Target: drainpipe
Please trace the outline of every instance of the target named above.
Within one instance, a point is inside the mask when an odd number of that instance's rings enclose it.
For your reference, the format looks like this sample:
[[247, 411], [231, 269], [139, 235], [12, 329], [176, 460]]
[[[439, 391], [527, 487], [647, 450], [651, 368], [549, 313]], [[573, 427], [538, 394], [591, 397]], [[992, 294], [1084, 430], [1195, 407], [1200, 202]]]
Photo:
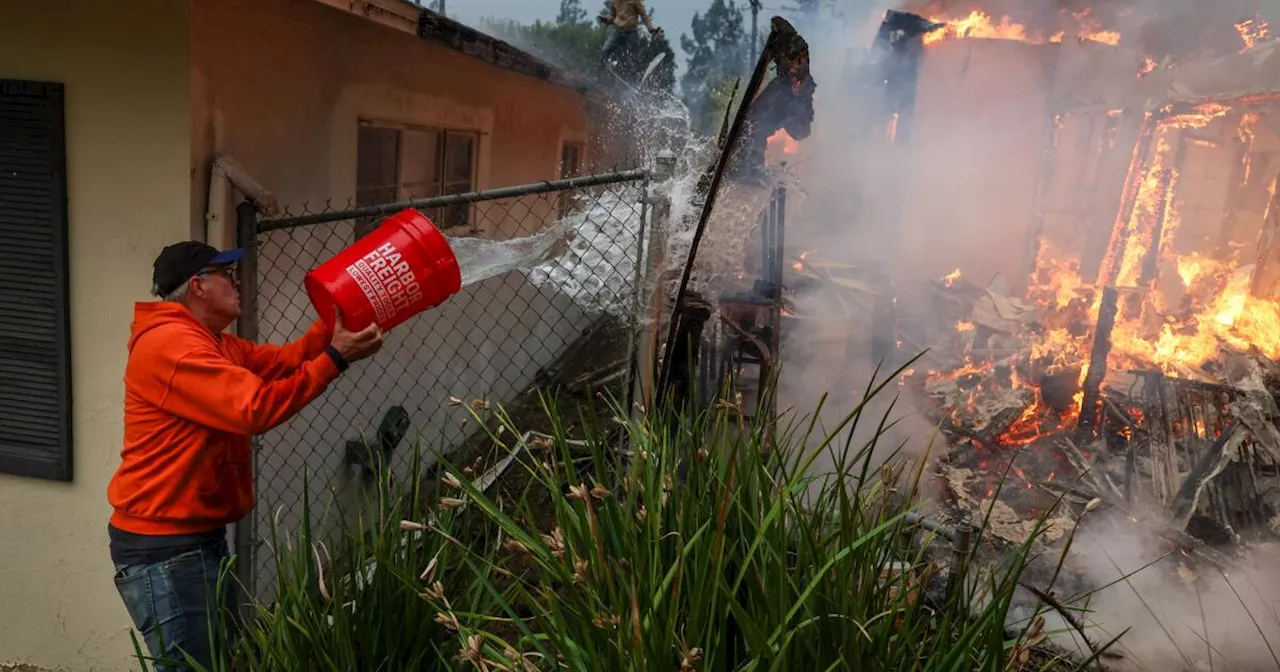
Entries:
[[[221, 249], [237, 246], [242, 240], [238, 226], [239, 216], [228, 217], [232, 186], [246, 196], [246, 206], [268, 215], [278, 214], [278, 204], [275, 196], [249, 175], [241, 165], [229, 156], [217, 155], [211, 165], [204, 241]], [[252, 614], [251, 602], [253, 586], [255, 585], [253, 544], [256, 540], [252, 516], [236, 523], [229, 532], [228, 541], [241, 557], [248, 560], [237, 572], [238, 576], [251, 593], [236, 596], [241, 615], [248, 617]], [[256, 297], [253, 283], [249, 283], [247, 289], [246, 311], [254, 311]], [[246, 329], [242, 320], [231, 326], [240, 337], [251, 337], [252, 326]], [[245, 270], [252, 272], [254, 261], [250, 258]], [[255, 232], [243, 238], [253, 240]], [[257, 453], [255, 449], [255, 472]], [[253, 325], [251, 320], [246, 324]]]
[[635, 363], [630, 394], [630, 416], [636, 420], [650, 408], [654, 398], [654, 377], [660, 345], [660, 325], [664, 294], [660, 286], [666, 263], [666, 240], [668, 233], [671, 202], [665, 191], [675, 172], [676, 156], [668, 150], [662, 150], [656, 158], [649, 191], [646, 195], [650, 215], [647, 228], [647, 240], [641, 240], [638, 244], [646, 246], [638, 255], [644, 271], [636, 288], [637, 300], [635, 319], [636, 331], [632, 356]]
[[232, 186], [244, 194], [247, 200], [253, 202], [259, 213], [271, 216], [278, 213], [278, 204], [275, 196], [250, 175], [239, 163], [229, 156], [217, 155], [211, 167], [206, 217], [205, 240], [210, 244], [220, 248], [230, 247], [236, 243], [235, 219], [227, 217]]

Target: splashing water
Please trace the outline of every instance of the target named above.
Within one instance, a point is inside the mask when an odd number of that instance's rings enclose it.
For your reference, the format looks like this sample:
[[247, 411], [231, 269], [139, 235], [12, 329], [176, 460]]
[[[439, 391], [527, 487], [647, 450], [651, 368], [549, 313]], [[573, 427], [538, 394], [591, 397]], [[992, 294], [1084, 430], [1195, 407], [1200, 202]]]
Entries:
[[461, 285], [465, 287], [516, 270], [524, 270], [553, 259], [573, 230], [558, 224], [544, 232], [530, 236], [501, 241], [467, 237], [451, 238], [449, 242], [462, 273]]
[[[587, 199], [585, 209], [567, 214], [542, 233], [501, 241], [467, 237], [450, 238], [450, 243], [462, 272], [462, 286], [468, 286], [514, 271], [522, 273], [536, 287], [561, 293], [584, 310], [622, 315], [631, 310], [641, 253], [649, 244], [641, 215], [644, 192], [639, 182], [605, 190], [600, 196]], [[667, 268], [679, 268], [687, 257], [689, 232], [683, 216], [693, 208], [693, 188], [706, 157], [702, 155], [710, 144], [704, 139], [695, 139], [688, 133], [688, 111], [675, 99], [659, 102], [646, 112], [665, 123], [651, 125], [663, 138], [645, 139], [644, 145], [676, 146], [682, 168], [670, 181], [652, 185], [656, 191], [665, 193], [672, 203], [671, 226], [668, 236]]]
[[522, 272], [532, 285], [561, 293], [583, 309], [620, 314], [629, 309], [641, 245], [640, 188], [636, 185], [610, 192], [591, 200], [589, 207], [581, 211], [568, 214], [545, 231], [534, 235], [501, 241], [467, 237], [451, 238], [450, 244], [462, 272], [462, 286], [468, 286], [514, 271]]

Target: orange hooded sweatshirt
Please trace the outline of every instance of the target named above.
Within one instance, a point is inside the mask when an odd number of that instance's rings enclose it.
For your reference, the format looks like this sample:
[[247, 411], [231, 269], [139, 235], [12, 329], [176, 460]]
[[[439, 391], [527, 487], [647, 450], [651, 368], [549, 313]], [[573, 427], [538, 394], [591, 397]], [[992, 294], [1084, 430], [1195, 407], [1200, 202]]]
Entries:
[[254, 494], [250, 437], [281, 424], [319, 396], [340, 373], [335, 362], [325, 351], [331, 336], [319, 321], [300, 339], [285, 346], [260, 345], [228, 334], [214, 334], [179, 303], [148, 302], [136, 304], [125, 377], [124, 443], [121, 464], [108, 486], [108, 500], [115, 509], [110, 522], [123, 531], [148, 535], [193, 534], [213, 530], [244, 517], [252, 509]]

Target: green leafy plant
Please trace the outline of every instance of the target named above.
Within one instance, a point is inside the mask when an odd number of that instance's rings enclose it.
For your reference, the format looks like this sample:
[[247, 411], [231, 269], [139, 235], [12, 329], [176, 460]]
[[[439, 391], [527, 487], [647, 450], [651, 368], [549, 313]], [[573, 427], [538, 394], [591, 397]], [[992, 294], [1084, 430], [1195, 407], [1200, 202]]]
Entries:
[[[457, 518], [453, 512], [430, 507], [417, 478], [398, 484], [386, 469], [356, 506], [334, 506], [339, 526], [332, 549], [313, 514], [305, 478], [300, 526], [291, 533], [271, 524], [270, 551], [276, 566], [274, 599], [253, 604], [250, 617], [239, 625], [226, 619], [219, 625], [238, 633], [231, 648], [213, 669], [269, 671], [276, 670], [433, 670], [450, 667], [456, 655], [465, 648], [473, 615], [496, 610], [486, 579], [466, 568], [472, 554], [484, 555], [475, 547], [464, 552], [452, 533]], [[420, 451], [416, 443], [408, 474], [420, 473]], [[223, 580], [231, 580], [229, 566]]]
[[[585, 409], [572, 423], [584, 428], [586, 440], [570, 440], [554, 399], [542, 399], [553, 430], [545, 435], [522, 433], [499, 407], [489, 438], [518, 459], [507, 479], [528, 483], [515, 504], [446, 461], [437, 492], [427, 492], [415, 477], [406, 488], [384, 474], [358, 509], [338, 508], [339, 534], [326, 536], [305, 503], [299, 528], [289, 533], [272, 526], [270, 548], [278, 574], [273, 599], [255, 604], [228, 654], [214, 669], [291, 670], [553, 669], [586, 670], [950, 670], [1089, 669], [1093, 661], [1071, 662], [1042, 655], [1048, 632], [1040, 612], [1016, 621], [1011, 615], [1020, 578], [1031, 560], [1039, 529], [994, 567], [978, 568], [966, 554], [951, 555], [950, 543], [916, 529], [923, 461], [914, 467], [888, 443], [889, 414], [872, 415], [869, 402], [888, 388], [889, 375], [830, 430], [818, 432], [820, 411], [773, 426], [724, 401], [709, 410], [661, 408], [633, 420], [613, 403], [613, 427], [595, 427], [596, 409]], [[417, 445], [409, 474], [420, 474]]]
[[[513, 666], [521, 661], [502, 657], [501, 651], [526, 651], [548, 668], [580, 670], [721, 669], [766, 670], [879, 669], [945, 670], [1016, 669], [1045, 637], [1043, 619], [1031, 619], [1021, 628], [1006, 628], [1019, 576], [1026, 566], [1036, 534], [991, 571], [978, 571], [962, 560], [949, 591], [920, 546], [902, 544], [919, 476], [896, 473], [894, 456], [879, 463], [872, 460], [888, 426], [887, 418], [864, 417], [870, 397], [885, 390], [882, 383], [832, 431], [816, 437], [816, 420], [789, 425], [772, 440], [763, 421], [740, 422], [744, 409], [725, 404], [703, 413], [660, 409], [639, 420], [617, 420], [626, 431], [629, 449], [616, 454], [608, 433], [596, 427], [588, 440], [590, 473], [584, 478], [581, 459], [558, 425], [554, 435], [531, 441], [523, 464], [532, 480], [553, 493], [550, 527], [527, 507], [508, 512], [451, 469], [462, 497], [486, 515], [505, 534], [507, 557], [472, 557], [480, 576], [493, 576], [521, 555], [532, 565], [502, 594], [532, 615], [515, 619], [514, 642], [490, 638], [488, 666]], [[827, 474], [814, 470], [817, 455], [830, 455], [834, 466]], [[860, 424], [875, 423], [861, 444], [852, 443]], [[552, 418], [560, 417], [550, 400], [545, 408]]]

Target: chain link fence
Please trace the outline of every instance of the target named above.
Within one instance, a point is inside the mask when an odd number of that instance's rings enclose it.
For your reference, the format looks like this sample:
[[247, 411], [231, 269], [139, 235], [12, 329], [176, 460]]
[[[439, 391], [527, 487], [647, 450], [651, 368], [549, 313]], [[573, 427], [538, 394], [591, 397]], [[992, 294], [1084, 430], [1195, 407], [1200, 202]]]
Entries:
[[[493, 408], [503, 405], [517, 422], [536, 423], [541, 412], [535, 391], [604, 382], [626, 395], [632, 379], [639, 263], [645, 230], [648, 172], [638, 170], [379, 206], [335, 208], [332, 202], [291, 206], [280, 217], [254, 222], [251, 208], [240, 209], [241, 242], [252, 250], [244, 274], [245, 316], [240, 329], [261, 343], [283, 344], [301, 336], [318, 317], [302, 285], [305, 274], [352, 243], [384, 217], [411, 206], [435, 220], [442, 211], [467, 225], [443, 230], [453, 241], [463, 266], [464, 287], [448, 301], [391, 330], [380, 353], [351, 367], [324, 395], [286, 423], [256, 438], [257, 506], [249, 527], [238, 532], [240, 563], [252, 594], [266, 600], [274, 588], [274, 561], [267, 547], [273, 521], [280, 531], [296, 529], [302, 518], [305, 473], [313, 519], [320, 519], [321, 532], [337, 530], [337, 509], [352, 517], [382, 465], [404, 479], [416, 441], [425, 463], [437, 455], [452, 455], [485, 436], [461, 401], [483, 400]], [[520, 239], [538, 234], [555, 237], [557, 247], [530, 268], [488, 268], [492, 254], [477, 268], [468, 267], [465, 251], [474, 247], [497, 249], [489, 240], [520, 247]], [[493, 277], [468, 282], [489, 269]], [[396, 429], [408, 429], [397, 442]]]

